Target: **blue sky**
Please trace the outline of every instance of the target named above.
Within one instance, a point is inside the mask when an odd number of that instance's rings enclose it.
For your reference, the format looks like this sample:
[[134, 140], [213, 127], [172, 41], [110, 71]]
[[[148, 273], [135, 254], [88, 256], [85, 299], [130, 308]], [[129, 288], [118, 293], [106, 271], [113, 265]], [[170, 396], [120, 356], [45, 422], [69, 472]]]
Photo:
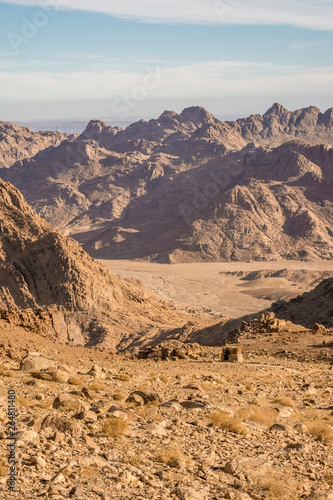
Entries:
[[0, 119], [11, 120], [89, 118], [108, 118], [132, 120], [136, 117], [156, 117], [166, 109], [181, 111], [185, 106], [200, 105], [219, 116], [228, 117], [263, 112], [275, 101], [293, 109], [314, 104], [323, 110], [333, 106], [333, 0], [312, 1], [262, 0], [129, 0], [118, 1], [64, 0], [14, 0], [0, 3]]

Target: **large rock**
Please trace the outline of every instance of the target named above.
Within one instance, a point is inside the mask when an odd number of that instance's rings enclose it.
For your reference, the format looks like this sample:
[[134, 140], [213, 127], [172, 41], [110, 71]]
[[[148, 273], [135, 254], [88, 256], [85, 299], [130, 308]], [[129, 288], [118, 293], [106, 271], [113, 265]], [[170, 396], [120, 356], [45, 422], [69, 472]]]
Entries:
[[20, 362], [20, 369], [24, 371], [34, 372], [52, 368], [56, 369], [56, 363], [52, 358], [45, 355], [41, 353], [35, 352], [31, 352], [26, 355]]

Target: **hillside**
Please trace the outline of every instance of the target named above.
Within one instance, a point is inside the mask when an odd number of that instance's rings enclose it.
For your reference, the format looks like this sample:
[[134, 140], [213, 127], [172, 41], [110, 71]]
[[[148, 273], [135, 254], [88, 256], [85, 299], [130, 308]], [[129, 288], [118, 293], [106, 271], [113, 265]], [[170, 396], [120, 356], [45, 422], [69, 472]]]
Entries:
[[57, 146], [64, 140], [68, 138], [68, 135], [57, 132], [48, 131], [46, 132], [34, 132], [28, 128], [5, 122], [0, 121], [0, 168], [7, 168], [11, 166], [17, 161], [32, 157], [51, 146]]
[[310, 328], [316, 323], [332, 328], [333, 326], [333, 278], [328, 278], [317, 285], [317, 287], [310, 291], [293, 299], [288, 302], [284, 301], [277, 302], [272, 305], [272, 309], [279, 318], [283, 318]]
[[332, 162], [333, 158], [333, 108], [322, 114], [315, 106], [291, 112], [276, 103], [263, 116], [257, 115], [231, 122], [221, 122], [203, 108], [196, 107], [185, 109], [181, 114], [166, 110], [157, 120], [136, 122], [125, 129], [111, 127], [100, 121], [91, 121], [79, 137], [72, 137], [34, 157], [17, 163], [9, 169], [0, 170], [0, 176], [18, 187], [35, 210], [61, 232], [75, 237], [90, 255], [100, 258], [136, 258], [168, 262], [218, 261], [225, 260], [262, 260], [313, 258], [333, 258]]
[[[163, 302], [142, 286], [140, 282], [122, 279], [114, 275], [87, 255], [74, 240], [61, 235], [32, 211], [18, 191], [11, 185], [0, 180], [0, 316], [23, 325], [33, 327], [37, 320], [50, 322], [50, 334], [56, 332], [66, 340], [70, 340], [71, 335], [66, 339], [66, 324], [69, 332], [74, 328], [78, 343], [97, 344], [103, 342], [103, 346], [114, 347], [121, 342], [126, 345], [126, 337], [130, 338], [132, 334], [143, 339], [152, 331], [156, 333], [183, 324], [184, 320], [172, 304]], [[59, 323], [63, 326], [55, 328], [55, 323]]]

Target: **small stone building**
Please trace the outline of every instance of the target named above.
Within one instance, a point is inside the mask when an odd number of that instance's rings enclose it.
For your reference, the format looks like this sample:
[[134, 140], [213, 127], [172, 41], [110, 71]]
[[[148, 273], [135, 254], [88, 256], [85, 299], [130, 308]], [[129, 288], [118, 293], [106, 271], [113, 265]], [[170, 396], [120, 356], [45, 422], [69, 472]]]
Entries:
[[240, 345], [227, 345], [222, 348], [222, 350], [221, 361], [226, 362], [242, 363], [244, 359], [242, 351], [242, 346]]

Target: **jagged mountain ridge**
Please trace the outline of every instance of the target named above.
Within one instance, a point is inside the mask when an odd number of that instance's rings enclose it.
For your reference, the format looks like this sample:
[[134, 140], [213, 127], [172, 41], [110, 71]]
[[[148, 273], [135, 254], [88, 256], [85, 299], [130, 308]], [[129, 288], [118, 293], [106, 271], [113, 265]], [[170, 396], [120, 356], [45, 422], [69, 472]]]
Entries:
[[145, 258], [166, 262], [267, 259], [308, 257], [333, 258], [332, 176], [333, 108], [321, 114], [318, 108], [312, 107], [292, 112], [275, 103], [263, 116], [257, 115], [231, 122], [221, 122], [203, 108], [188, 108], [178, 115], [170, 111], [164, 112], [158, 120], [140, 121], [124, 129], [110, 127], [99, 121], [91, 121], [79, 137], [71, 138], [33, 158], [18, 162], [10, 170], [1, 170], [1, 176], [17, 186], [37, 212], [66, 234], [73, 234], [92, 256], [107, 258]]
[[16, 161], [32, 157], [39, 153], [41, 151], [51, 146], [56, 146], [69, 137], [69, 135], [58, 132], [46, 131], [48, 132], [34, 132], [28, 128], [5, 122], [0, 121], [0, 168], [8, 168], [13, 165]]
[[142, 334], [152, 329], [156, 331], [184, 323], [182, 316], [169, 304], [162, 301], [138, 282], [123, 279], [114, 275], [84, 252], [77, 242], [60, 234], [33, 212], [17, 189], [11, 185], [0, 180], [0, 310], [35, 310], [41, 308], [55, 308], [64, 311], [65, 317], [79, 326], [86, 343], [93, 336], [96, 343], [104, 340], [107, 345], [115, 347], [128, 336]]

